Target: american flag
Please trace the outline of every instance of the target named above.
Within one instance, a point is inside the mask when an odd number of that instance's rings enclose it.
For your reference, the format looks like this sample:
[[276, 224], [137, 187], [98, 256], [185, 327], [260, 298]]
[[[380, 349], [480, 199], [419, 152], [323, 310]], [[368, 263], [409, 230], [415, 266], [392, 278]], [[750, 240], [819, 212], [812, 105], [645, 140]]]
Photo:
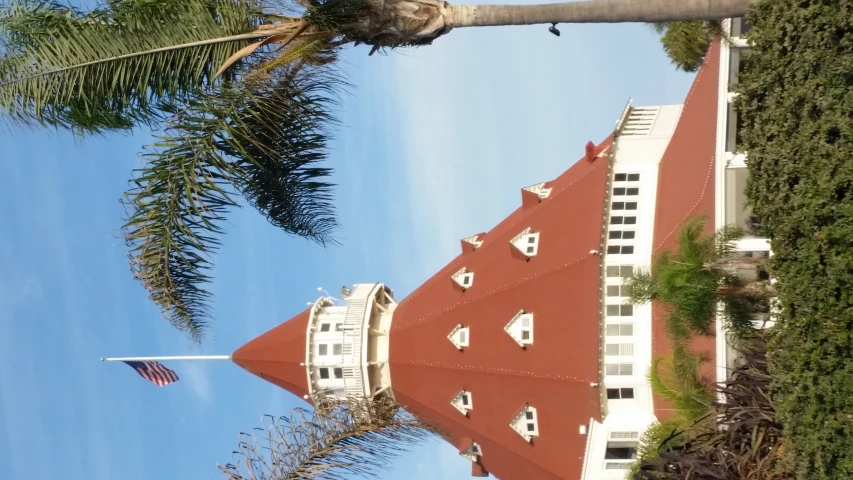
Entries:
[[139, 375], [161, 387], [180, 380], [175, 372], [167, 368], [155, 361], [123, 361], [129, 366], [135, 370]]

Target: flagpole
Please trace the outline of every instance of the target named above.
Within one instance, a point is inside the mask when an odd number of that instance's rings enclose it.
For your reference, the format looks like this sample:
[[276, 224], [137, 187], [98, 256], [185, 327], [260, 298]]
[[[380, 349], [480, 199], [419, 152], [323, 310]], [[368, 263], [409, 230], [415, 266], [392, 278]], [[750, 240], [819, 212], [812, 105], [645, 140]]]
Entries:
[[208, 355], [206, 356], [167, 356], [145, 357], [101, 357], [100, 361], [161, 361], [159, 360], [168, 361], [190, 361], [213, 360], [231, 360], [231, 355]]

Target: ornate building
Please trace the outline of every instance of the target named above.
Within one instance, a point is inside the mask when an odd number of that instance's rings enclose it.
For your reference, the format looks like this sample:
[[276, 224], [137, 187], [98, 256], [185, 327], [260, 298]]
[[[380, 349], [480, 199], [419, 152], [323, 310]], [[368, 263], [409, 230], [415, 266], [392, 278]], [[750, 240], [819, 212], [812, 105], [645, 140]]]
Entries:
[[[658, 305], [628, 305], [622, 277], [633, 268], [649, 266], [653, 253], [674, 245], [676, 231], [687, 217], [707, 213], [709, 231], [726, 223], [744, 223], [741, 174], [730, 167], [738, 158], [727, 141], [729, 59], [738, 55], [716, 42], [711, 48], [683, 105], [643, 107], [626, 106], [613, 133], [598, 144], [588, 143], [584, 157], [557, 178], [521, 189], [521, 206], [491, 230], [460, 240], [461, 254], [399, 303], [390, 288], [380, 283], [358, 284], [343, 290], [343, 301], [323, 296], [302, 313], [239, 348], [231, 357], [241, 367], [311, 402], [348, 396], [388, 396], [416, 415], [446, 429], [459, 453], [471, 461], [473, 476], [494, 475], [504, 480], [592, 479], [622, 479], [635, 454], [640, 434], [655, 420], [668, 416], [669, 404], [653, 396], [646, 375], [653, 357], [670, 351]], [[710, 337], [693, 345], [711, 359], [705, 372], [711, 379], [725, 374], [727, 345]], [[749, 238], [743, 248], [766, 251], [766, 240]]]

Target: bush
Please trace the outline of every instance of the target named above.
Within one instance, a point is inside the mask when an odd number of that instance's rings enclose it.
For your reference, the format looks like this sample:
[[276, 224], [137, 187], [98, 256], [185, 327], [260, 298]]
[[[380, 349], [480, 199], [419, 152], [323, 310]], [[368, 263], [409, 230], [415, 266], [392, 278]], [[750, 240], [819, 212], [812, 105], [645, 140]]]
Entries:
[[721, 479], [786, 480], [795, 478], [783, 466], [780, 460], [785, 445], [781, 433], [782, 427], [777, 419], [773, 404], [767, 393], [770, 381], [763, 333], [754, 331], [744, 342], [741, 360], [725, 382], [716, 388], [725, 398], [724, 403], [714, 404], [713, 415], [704, 415], [685, 427], [677, 424], [656, 425], [648, 437], [653, 443], [643, 447], [644, 456], [628, 478], [658, 480], [702, 480]]
[[748, 67], [741, 73], [736, 108], [744, 123], [742, 148], [748, 152], [749, 175], [746, 196], [764, 231], [769, 233], [774, 253], [770, 266], [776, 279], [783, 313], [777, 324], [781, 333], [769, 345], [774, 402], [787, 439], [787, 462], [800, 479], [853, 479], [853, 282], [853, 88], [853, 0], [763, 0], [754, 6], [746, 18], [753, 24], [749, 39], [754, 43]]

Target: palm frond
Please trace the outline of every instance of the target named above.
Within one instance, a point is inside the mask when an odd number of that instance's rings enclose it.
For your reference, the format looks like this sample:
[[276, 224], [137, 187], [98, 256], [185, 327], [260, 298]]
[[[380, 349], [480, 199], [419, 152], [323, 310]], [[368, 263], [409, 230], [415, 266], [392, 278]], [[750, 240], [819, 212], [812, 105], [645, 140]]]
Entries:
[[337, 480], [347, 475], [374, 476], [393, 459], [411, 447], [441, 432], [421, 422], [386, 399], [354, 399], [334, 405], [329, 408], [319, 408], [311, 412], [301, 408], [294, 409], [289, 416], [274, 418], [269, 416], [265, 417], [263, 432], [253, 435], [242, 434], [236, 453], [236, 462], [218, 466], [227, 480]]
[[0, 33], [6, 58], [0, 65], [0, 112], [19, 123], [34, 123], [72, 129], [83, 134], [152, 123], [160, 118], [156, 106], [163, 101], [175, 101], [209, 87], [216, 68], [251, 40], [267, 33], [255, 31], [263, 19], [254, 1], [232, 0], [112, 0], [103, 7], [86, 12], [62, 5], [55, 1], [16, 0], [0, 9]]
[[327, 244], [335, 222], [329, 183], [322, 181], [331, 171], [313, 166], [324, 158], [327, 138], [325, 126], [333, 120], [329, 108], [337, 80], [319, 73], [309, 75], [293, 72], [270, 84], [256, 85], [241, 83], [189, 101], [184, 108], [175, 111], [166, 133], [143, 157], [144, 164], [124, 202], [132, 212], [122, 231], [130, 249], [133, 272], [172, 324], [199, 339], [208, 320], [210, 294], [203, 287], [210, 279], [206, 272], [213, 266], [210, 257], [218, 248], [222, 222], [227, 211], [238, 204], [231, 195], [238, 190], [274, 224], [289, 233]]
[[332, 184], [325, 181], [332, 173], [330, 169], [316, 166], [326, 158], [326, 147], [330, 138], [327, 127], [336, 123], [331, 110], [340, 91], [346, 85], [333, 73], [321, 68], [299, 67], [299, 71], [271, 85], [262, 84], [254, 88], [250, 98], [262, 100], [260, 105], [255, 99], [235, 113], [235, 118], [251, 135], [251, 141], [236, 141], [232, 138], [221, 144], [222, 152], [238, 160], [239, 174], [235, 184], [248, 202], [266, 216], [271, 223], [288, 233], [313, 240], [323, 245], [336, 242], [330, 235], [337, 227], [332, 196]]
[[715, 247], [715, 255], [716, 259], [724, 258], [733, 255], [736, 251], [734, 242], [744, 237], [745, 232], [743, 228], [735, 225], [725, 225], [716, 232], [714, 237]]
[[625, 279], [625, 283], [629, 286], [629, 303], [637, 305], [644, 304], [658, 297], [658, 285], [650, 270], [636, 268], [631, 275]]

